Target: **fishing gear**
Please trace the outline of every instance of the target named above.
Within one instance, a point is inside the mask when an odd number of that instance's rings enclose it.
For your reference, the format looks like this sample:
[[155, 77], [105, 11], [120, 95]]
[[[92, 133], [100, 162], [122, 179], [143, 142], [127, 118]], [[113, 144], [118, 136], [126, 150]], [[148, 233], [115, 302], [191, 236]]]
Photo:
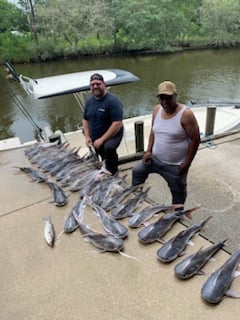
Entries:
[[[34, 129], [34, 136], [38, 141], [43, 140], [44, 140], [43, 134], [42, 136], [43, 129], [39, 127], [27, 110], [25, 109], [23, 104], [10, 87], [1, 77], [1, 79], [3, 83], [7, 89], [10, 95], [19, 109], [25, 116], [29, 121], [33, 127]], [[6, 67], [6, 71], [8, 74], [7, 79], [11, 81], [11, 80], [15, 81], [20, 82], [20, 79], [18, 74], [15, 69], [12, 65], [9, 60], [6, 59], [5, 62]], [[9, 76], [10, 74], [10, 78]]]

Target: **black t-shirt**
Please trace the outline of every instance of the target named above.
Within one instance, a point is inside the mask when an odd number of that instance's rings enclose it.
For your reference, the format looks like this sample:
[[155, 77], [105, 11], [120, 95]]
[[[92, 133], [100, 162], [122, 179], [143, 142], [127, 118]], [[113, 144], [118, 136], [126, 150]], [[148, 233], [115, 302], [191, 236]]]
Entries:
[[113, 121], [122, 121], [123, 117], [123, 108], [121, 102], [112, 94], [107, 92], [102, 99], [97, 99], [93, 96], [87, 99], [84, 110], [83, 118], [89, 122], [90, 134], [93, 141], [97, 139], [103, 135], [108, 129], [111, 125]]

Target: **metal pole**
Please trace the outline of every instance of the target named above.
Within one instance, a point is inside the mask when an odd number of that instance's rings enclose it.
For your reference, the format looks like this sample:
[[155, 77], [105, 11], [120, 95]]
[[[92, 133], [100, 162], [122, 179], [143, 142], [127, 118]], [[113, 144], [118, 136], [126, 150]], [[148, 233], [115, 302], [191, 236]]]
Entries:
[[135, 139], [136, 153], [144, 151], [144, 122], [142, 121], [137, 121], [134, 123], [135, 129]]
[[209, 106], [207, 107], [206, 120], [205, 135], [208, 136], [208, 135], [212, 135], [214, 132], [215, 117], [216, 113], [216, 107], [214, 106]]

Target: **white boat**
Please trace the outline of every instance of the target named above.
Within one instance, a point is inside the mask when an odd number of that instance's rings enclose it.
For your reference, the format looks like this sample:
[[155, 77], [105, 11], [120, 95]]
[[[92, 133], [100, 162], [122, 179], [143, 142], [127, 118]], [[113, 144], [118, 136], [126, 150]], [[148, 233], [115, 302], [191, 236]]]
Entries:
[[[6, 66], [10, 75], [14, 80], [18, 81], [28, 95], [32, 95], [35, 99], [39, 99], [73, 93], [82, 111], [87, 96], [90, 94], [89, 79], [92, 74], [96, 72], [102, 74], [108, 87], [134, 82], [139, 80], [139, 78], [126, 70], [118, 69], [110, 69], [92, 70], [52, 76], [34, 79], [23, 75], [19, 75], [9, 61], [6, 61]], [[205, 106], [196, 107], [195, 105], [191, 107], [198, 121], [202, 138], [206, 136], [207, 117], [209, 110], [215, 110], [214, 124], [212, 127], [212, 134], [216, 135], [225, 133], [237, 128], [240, 124], [240, 109], [234, 105], [220, 105], [207, 103]], [[152, 114], [125, 119], [123, 120], [125, 131], [123, 140], [119, 148], [119, 156], [128, 156], [136, 151], [135, 134], [135, 123], [143, 122], [144, 138], [144, 146], [147, 146], [147, 142], [151, 126]], [[62, 140], [71, 140], [74, 145], [82, 145], [81, 152], [86, 152], [84, 137], [81, 129], [73, 132], [63, 133], [58, 130], [54, 133], [60, 135]], [[18, 137], [0, 140], [0, 150], [16, 148], [34, 143], [35, 141], [30, 141], [26, 143], [22, 143]], [[44, 128], [44, 140], [47, 140], [53, 133], [50, 128]]]

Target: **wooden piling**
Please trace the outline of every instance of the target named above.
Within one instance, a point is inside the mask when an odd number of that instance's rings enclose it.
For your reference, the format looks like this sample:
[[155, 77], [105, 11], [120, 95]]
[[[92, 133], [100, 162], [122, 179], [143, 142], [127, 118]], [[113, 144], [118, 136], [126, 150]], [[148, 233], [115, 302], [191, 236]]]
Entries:
[[135, 133], [135, 139], [136, 153], [144, 151], [144, 122], [142, 121], [137, 121], [134, 123]]
[[216, 113], [216, 106], [209, 106], [207, 107], [206, 120], [205, 135], [208, 136], [213, 134], [214, 132], [215, 117]]

